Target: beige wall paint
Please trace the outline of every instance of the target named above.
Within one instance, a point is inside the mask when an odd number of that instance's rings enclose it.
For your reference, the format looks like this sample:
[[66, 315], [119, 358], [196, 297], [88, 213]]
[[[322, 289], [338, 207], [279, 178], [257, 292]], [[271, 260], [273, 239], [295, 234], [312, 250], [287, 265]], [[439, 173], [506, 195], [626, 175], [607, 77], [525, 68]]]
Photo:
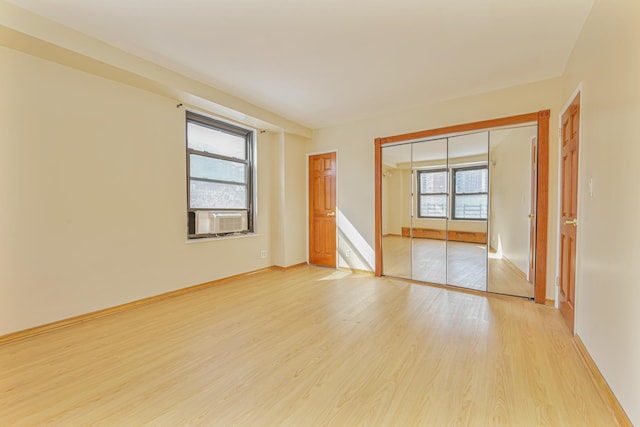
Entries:
[[[373, 143], [375, 138], [452, 125], [532, 112], [544, 109], [552, 109], [551, 129], [557, 129], [557, 114], [560, 104], [560, 79], [556, 79], [453, 100], [373, 119], [360, 121], [314, 131], [310, 151], [339, 149], [339, 163], [338, 205], [362, 240], [356, 250], [363, 253], [372, 254], [374, 245], [374, 156]], [[554, 297], [556, 239], [555, 226], [557, 222], [557, 185], [557, 136], [553, 130], [550, 134], [550, 200], [549, 217], [551, 228], [549, 235], [549, 257], [551, 261], [547, 279], [547, 298]], [[360, 267], [371, 270], [374, 263], [374, 257], [370, 256], [368, 264]]]
[[271, 156], [272, 160], [271, 169], [272, 173], [271, 180], [272, 195], [271, 200], [271, 223], [270, 225], [272, 234], [271, 245], [271, 258], [274, 264], [278, 266], [285, 266], [286, 243], [284, 238], [285, 228], [285, 197], [284, 199], [286, 177], [285, 176], [285, 134], [281, 132], [277, 133], [270, 133], [266, 133], [271, 141]]
[[306, 231], [307, 227], [306, 202], [306, 149], [309, 139], [281, 132], [271, 134], [272, 141], [271, 150], [272, 163], [271, 220], [272, 239], [271, 246], [273, 264], [277, 266], [286, 267], [306, 262]]
[[[0, 335], [224, 277], [270, 266], [273, 262], [270, 257], [260, 259], [260, 251], [271, 247], [272, 201], [281, 190], [272, 186], [273, 170], [272, 147], [279, 141], [268, 134], [258, 135], [258, 201], [259, 213], [256, 236], [190, 243], [186, 243], [186, 181], [184, 108], [176, 108], [175, 100], [76, 70], [0, 46], [0, 91], [2, 98], [0, 111], [0, 222]], [[305, 151], [302, 142], [286, 137], [285, 158], [292, 200], [285, 199], [289, 221], [302, 210], [297, 181], [304, 181], [303, 167], [296, 163]], [[300, 260], [302, 222], [295, 222], [284, 239], [285, 263]], [[289, 236], [295, 243], [288, 247]]]
[[[640, 308], [640, 273], [638, 269], [640, 225], [638, 214], [640, 210], [640, 194], [637, 190], [640, 174], [637, 163], [640, 156], [640, 3], [635, 0], [596, 1], [569, 61], [563, 81], [563, 102], [568, 102], [577, 86], [582, 83], [581, 131], [579, 176], [578, 249], [575, 329], [634, 424], [640, 426]], [[593, 196], [589, 194], [589, 180], [593, 182]]]
[[284, 141], [285, 148], [284, 171], [285, 180], [284, 185], [284, 233], [285, 249], [284, 262], [282, 266], [287, 267], [306, 262], [306, 239], [307, 223], [306, 201], [307, 182], [305, 178], [307, 161], [306, 153], [310, 139], [290, 134], [284, 134]]

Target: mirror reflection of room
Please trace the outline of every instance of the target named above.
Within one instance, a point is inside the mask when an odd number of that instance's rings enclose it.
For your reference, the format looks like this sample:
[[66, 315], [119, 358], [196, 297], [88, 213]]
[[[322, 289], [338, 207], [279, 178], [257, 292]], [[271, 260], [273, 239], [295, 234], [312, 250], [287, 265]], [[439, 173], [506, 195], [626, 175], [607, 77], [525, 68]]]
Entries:
[[478, 290], [486, 290], [488, 189], [488, 175], [487, 166], [488, 140], [487, 131], [474, 134], [424, 141], [382, 148], [382, 234], [383, 270], [385, 275], [408, 278], [431, 283], [446, 284]]
[[410, 142], [382, 147], [382, 244], [383, 274], [420, 281], [531, 298], [534, 294], [535, 257], [536, 149], [537, 125], [530, 125], [453, 135], [445, 138]]
[[[406, 206], [407, 212], [403, 226], [402, 233], [403, 237], [412, 237], [412, 279], [421, 281], [440, 284], [447, 284], [447, 249], [446, 244], [449, 180], [448, 176], [447, 139], [440, 139], [414, 143], [411, 170], [406, 172], [414, 189], [413, 193], [412, 204]], [[412, 190], [406, 187], [403, 192]]]
[[505, 129], [492, 130], [490, 134], [490, 211], [489, 268], [490, 276], [488, 291], [531, 298], [534, 294], [535, 254], [535, 230], [537, 126], [527, 126]]
[[485, 291], [487, 284], [487, 229], [489, 184], [488, 159], [488, 132], [478, 132], [469, 134], [450, 137], [448, 148], [450, 185], [450, 211], [448, 215], [447, 266], [448, 284], [471, 289]]
[[411, 144], [402, 144], [404, 145], [388, 146], [382, 150], [382, 178], [381, 182], [382, 212], [382, 237], [383, 268], [384, 274], [390, 276], [411, 279], [412, 264], [411, 247], [411, 241], [409, 237], [402, 237], [402, 228], [409, 220], [410, 210], [405, 207], [411, 205], [411, 162], [412, 148]]

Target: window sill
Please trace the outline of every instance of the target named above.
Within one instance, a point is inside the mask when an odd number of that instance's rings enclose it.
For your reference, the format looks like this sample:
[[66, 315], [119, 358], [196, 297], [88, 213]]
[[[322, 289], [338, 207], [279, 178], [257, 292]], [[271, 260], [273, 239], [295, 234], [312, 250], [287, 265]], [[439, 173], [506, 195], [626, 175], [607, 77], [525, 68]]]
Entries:
[[219, 241], [226, 240], [240, 239], [256, 237], [260, 235], [257, 233], [249, 233], [245, 234], [233, 235], [229, 236], [211, 237], [191, 239], [187, 239], [186, 244], [200, 243], [205, 242]]

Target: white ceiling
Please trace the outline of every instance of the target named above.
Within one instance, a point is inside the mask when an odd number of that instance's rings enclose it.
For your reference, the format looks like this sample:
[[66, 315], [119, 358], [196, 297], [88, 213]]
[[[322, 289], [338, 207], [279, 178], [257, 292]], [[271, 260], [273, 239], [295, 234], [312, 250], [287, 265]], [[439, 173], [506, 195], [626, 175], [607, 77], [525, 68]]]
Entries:
[[408, 109], [443, 100], [560, 76], [594, 0], [107, 0], [10, 0], [10, 2], [144, 58], [209, 84], [252, 103], [313, 128], [317, 128]]

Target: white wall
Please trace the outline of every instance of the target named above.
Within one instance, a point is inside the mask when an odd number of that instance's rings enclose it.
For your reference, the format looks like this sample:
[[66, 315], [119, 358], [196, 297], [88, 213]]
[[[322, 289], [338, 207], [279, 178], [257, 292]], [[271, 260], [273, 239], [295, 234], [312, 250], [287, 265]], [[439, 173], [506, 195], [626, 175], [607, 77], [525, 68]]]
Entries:
[[272, 150], [278, 142], [278, 134], [258, 134], [258, 219], [256, 236], [191, 243], [186, 243], [186, 176], [184, 107], [177, 108], [175, 100], [0, 46], [0, 118], [0, 287], [0, 335], [201, 283], [270, 266], [273, 262], [270, 256], [261, 259], [260, 250], [271, 248], [272, 198], [284, 201], [288, 234], [281, 238], [286, 249], [284, 264], [304, 261], [304, 221], [294, 219], [305, 210], [298, 197], [304, 190], [304, 164], [304, 141], [286, 137], [285, 158], [288, 193], [280, 196], [281, 188], [272, 186], [273, 168]]
[[[639, 241], [640, 231], [640, 193], [637, 188], [640, 181], [640, 77], [640, 3], [636, 0], [596, 0], [568, 64], [563, 81], [563, 102], [568, 102], [577, 86], [582, 82], [581, 128], [579, 177], [578, 246], [575, 329], [633, 423], [640, 426], [640, 310], [638, 306], [640, 299]], [[593, 183], [593, 196], [588, 191], [590, 179]]]
[[[559, 107], [560, 79], [556, 79], [453, 100], [403, 112], [322, 129], [314, 130], [310, 151], [339, 149], [338, 168], [338, 205], [353, 227], [354, 233], [361, 237], [360, 244], [355, 250], [369, 255], [366, 263], [358, 263], [359, 268], [372, 270], [374, 263], [374, 142], [376, 138], [451, 125], [538, 111], [544, 109], [552, 109], [551, 129], [557, 129], [557, 114]], [[555, 227], [556, 222], [557, 140], [554, 130], [550, 134], [550, 199], [549, 218], [550, 222], [549, 245], [549, 256], [550, 262], [547, 278], [547, 298], [554, 297], [556, 240]], [[339, 240], [339, 245], [347, 243]]]

